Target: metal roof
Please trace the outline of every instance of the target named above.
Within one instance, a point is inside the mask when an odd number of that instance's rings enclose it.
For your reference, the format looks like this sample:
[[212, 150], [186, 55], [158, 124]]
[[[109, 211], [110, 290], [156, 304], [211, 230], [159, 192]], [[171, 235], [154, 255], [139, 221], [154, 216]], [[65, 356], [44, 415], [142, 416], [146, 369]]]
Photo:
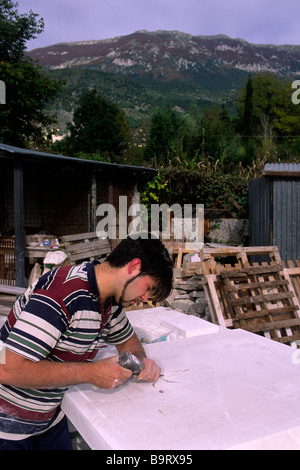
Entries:
[[300, 177], [300, 163], [267, 163], [264, 167], [263, 171], [263, 175], [268, 176], [279, 176]]
[[81, 164], [98, 166], [104, 169], [119, 170], [127, 170], [143, 172], [157, 172], [157, 170], [153, 168], [137, 166], [129, 165], [125, 165], [99, 161], [65, 156], [61, 155], [47, 153], [33, 150], [16, 147], [2, 143], [0, 143], [0, 150], [2, 150], [9, 154], [22, 155], [25, 157], [36, 158], [43, 158], [60, 160], [64, 160], [68, 162], [81, 163]]

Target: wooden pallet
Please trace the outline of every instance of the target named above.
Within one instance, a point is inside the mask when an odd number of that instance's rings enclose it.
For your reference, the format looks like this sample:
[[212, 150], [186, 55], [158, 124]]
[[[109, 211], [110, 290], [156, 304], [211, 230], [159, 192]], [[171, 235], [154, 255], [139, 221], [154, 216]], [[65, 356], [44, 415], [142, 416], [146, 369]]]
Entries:
[[296, 260], [295, 263], [292, 261], [287, 261], [287, 266], [283, 261], [282, 264], [285, 269], [286, 274], [288, 275], [293, 285], [295, 293], [298, 299], [298, 300], [300, 304], [300, 260]]
[[102, 261], [107, 257], [111, 250], [108, 239], [100, 240], [95, 232], [90, 232], [88, 233], [84, 233], [72, 235], [64, 236], [62, 237], [62, 241], [65, 247], [68, 257], [70, 264], [78, 264], [85, 260], [89, 260], [91, 261], [95, 259]]
[[[271, 339], [290, 345], [296, 341], [300, 341], [300, 306], [288, 269], [284, 267], [277, 247], [232, 247], [228, 248], [203, 248], [199, 254], [203, 264], [204, 286], [212, 321], [224, 327], [231, 328], [241, 328], [251, 332], [263, 335]], [[256, 258], [260, 256], [269, 257], [269, 261], [251, 263], [250, 258], [253, 254]], [[224, 257], [230, 257], [231, 263], [221, 262]]]

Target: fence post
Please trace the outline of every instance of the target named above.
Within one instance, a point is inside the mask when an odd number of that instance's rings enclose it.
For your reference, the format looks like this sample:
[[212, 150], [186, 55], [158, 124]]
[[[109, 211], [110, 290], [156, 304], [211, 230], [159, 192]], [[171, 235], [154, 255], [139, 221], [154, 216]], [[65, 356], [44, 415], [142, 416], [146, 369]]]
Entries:
[[24, 228], [24, 204], [23, 181], [23, 163], [21, 159], [17, 157], [14, 160], [14, 210], [15, 232], [15, 251], [16, 273], [16, 286], [21, 287], [26, 287], [25, 278], [25, 251]]

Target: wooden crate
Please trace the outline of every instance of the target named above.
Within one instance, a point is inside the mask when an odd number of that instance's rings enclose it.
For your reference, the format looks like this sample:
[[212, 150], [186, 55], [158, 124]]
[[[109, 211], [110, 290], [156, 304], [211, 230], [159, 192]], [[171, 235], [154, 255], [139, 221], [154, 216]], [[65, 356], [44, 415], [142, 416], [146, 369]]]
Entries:
[[[284, 267], [277, 247], [231, 247], [227, 248], [204, 248], [200, 253], [200, 257], [203, 263], [204, 286], [212, 321], [224, 327], [244, 329], [283, 343], [291, 344], [300, 339], [300, 305], [287, 269]], [[251, 255], [269, 256], [269, 261], [256, 262], [251, 264], [249, 259]], [[231, 264], [219, 262], [223, 257], [231, 257]]]

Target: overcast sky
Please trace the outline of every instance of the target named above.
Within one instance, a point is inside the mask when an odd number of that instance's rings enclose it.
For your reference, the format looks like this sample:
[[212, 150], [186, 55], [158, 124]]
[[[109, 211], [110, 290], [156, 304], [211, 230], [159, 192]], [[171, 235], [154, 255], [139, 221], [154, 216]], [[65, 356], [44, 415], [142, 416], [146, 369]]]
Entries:
[[28, 49], [64, 42], [77, 41], [93, 39], [103, 39], [129, 34], [141, 29], [150, 31], [163, 30], [176, 30], [195, 35], [213, 35], [222, 33], [234, 38], [241, 38], [253, 43], [266, 44], [300, 44], [299, 0], [19, 0], [18, 13], [27, 13], [31, 10], [45, 20], [45, 30], [38, 37], [27, 44]]

